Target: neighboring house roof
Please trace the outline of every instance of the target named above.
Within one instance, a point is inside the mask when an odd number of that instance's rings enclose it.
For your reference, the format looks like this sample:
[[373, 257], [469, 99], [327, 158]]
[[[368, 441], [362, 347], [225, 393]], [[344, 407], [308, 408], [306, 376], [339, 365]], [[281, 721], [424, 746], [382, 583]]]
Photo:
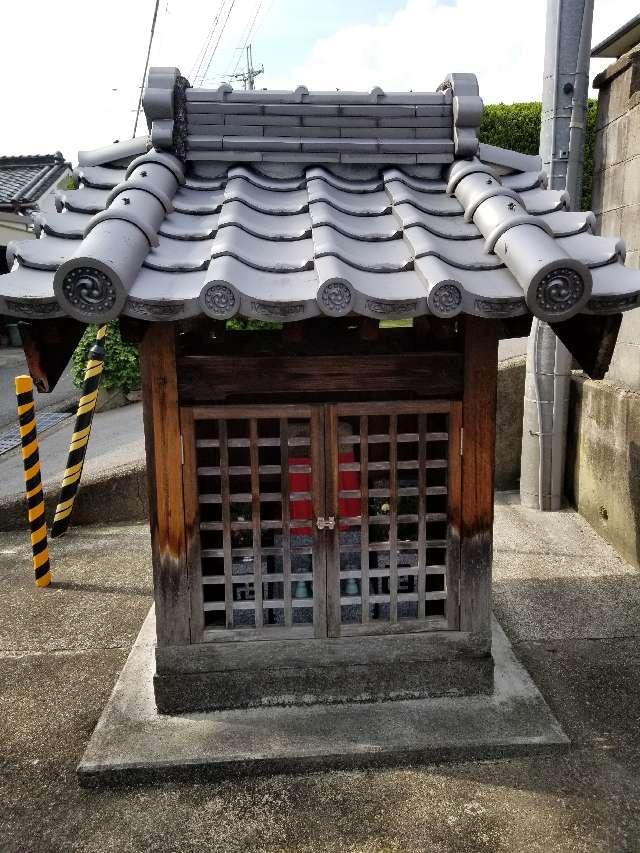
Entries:
[[606, 58], [608, 57], [616, 59], [633, 48], [640, 44], [640, 14], [634, 17], [625, 24], [591, 49], [591, 56], [595, 58]]
[[9, 156], [0, 157], [0, 210], [17, 211], [35, 206], [40, 198], [71, 166], [64, 159], [62, 153], [58, 152], [52, 155]]
[[[219, 320], [238, 315], [289, 322], [317, 315], [342, 316], [351, 312], [382, 319], [429, 315], [452, 317], [462, 312], [497, 319], [531, 312], [544, 319], [558, 322], [579, 313], [612, 313], [634, 307], [640, 299], [640, 273], [623, 267], [623, 243], [593, 235], [594, 215], [569, 211], [567, 193], [546, 190], [540, 159], [477, 143], [482, 104], [473, 75], [451, 75], [437, 93], [373, 93], [235, 92], [224, 86], [217, 90], [190, 90], [175, 69], [152, 70], [144, 102], [154, 148], [147, 151], [147, 140], [133, 140], [82, 154], [77, 176], [82, 188], [57, 194], [58, 213], [38, 215], [39, 241], [17, 241], [8, 248], [12, 272], [0, 279], [0, 312], [22, 317], [54, 317], [66, 314], [86, 322], [103, 322], [124, 314], [149, 320], [181, 319], [203, 313]], [[192, 123], [195, 115], [215, 116], [217, 133]], [[442, 121], [434, 138], [419, 136], [435, 118]], [[327, 136], [304, 136], [305, 128], [326, 129]], [[192, 113], [192, 104], [209, 105], [209, 113]], [[252, 127], [250, 136], [237, 133], [238, 127]], [[237, 124], [243, 116], [251, 125]]]

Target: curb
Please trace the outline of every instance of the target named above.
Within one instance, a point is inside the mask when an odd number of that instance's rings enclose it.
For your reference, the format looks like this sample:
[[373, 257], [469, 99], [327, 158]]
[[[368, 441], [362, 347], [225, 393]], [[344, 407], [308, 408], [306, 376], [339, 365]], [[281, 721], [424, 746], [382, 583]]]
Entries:
[[[95, 474], [84, 479], [75, 501], [73, 516], [73, 526], [128, 521], [145, 521], [148, 517], [148, 506], [146, 476], [146, 467], [144, 461], [140, 460], [135, 463]], [[4, 532], [27, 529], [26, 507], [24, 494], [20, 493], [0, 498], [0, 531]], [[47, 519], [49, 526], [54, 514], [59, 492], [59, 485], [45, 484], [44, 490]]]

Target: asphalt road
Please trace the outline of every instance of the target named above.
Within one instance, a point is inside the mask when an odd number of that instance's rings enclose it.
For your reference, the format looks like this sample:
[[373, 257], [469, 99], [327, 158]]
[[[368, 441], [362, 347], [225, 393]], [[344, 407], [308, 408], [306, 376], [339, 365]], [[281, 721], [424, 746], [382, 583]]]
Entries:
[[52, 543], [53, 584], [45, 591], [33, 585], [28, 537], [22, 532], [0, 536], [0, 850], [4, 853], [410, 853], [637, 853], [640, 849], [640, 750], [637, 727], [640, 716], [640, 574], [620, 559], [573, 510], [541, 514], [519, 506], [517, 495], [498, 496], [496, 505], [494, 583], [495, 611], [514, 647], [572, 742], [569, 751], [482, 761], [461, 760], [438, 765], [232, 778], [215, 781], [206, 778], [99, 790], [80, 789], [74, 772], [152, 600], [148, 527], [143, 526], [76, 528]]
[[514, 357], [526, 355], [527, 344], [528, 338], [524, 337], [525, 338], [518, 338], [502, 340], [499, 344], [499, 360], [503, 360]]
[[[14, 377], [20, 374], [28, 373], [25, 357], [22, 350], [18, 348], [1, 348], [0, 353], [0, 432], [6, 428], [14, 426], [16, 422], [16, 411]], [[73, 385], [68, 367], [52, 392], [48, 394], [41, 394], [35, 392], [37, 412], [48, 410], [64, 410], [68, 404], [71, 408], [78, 395], [78, 391]]]

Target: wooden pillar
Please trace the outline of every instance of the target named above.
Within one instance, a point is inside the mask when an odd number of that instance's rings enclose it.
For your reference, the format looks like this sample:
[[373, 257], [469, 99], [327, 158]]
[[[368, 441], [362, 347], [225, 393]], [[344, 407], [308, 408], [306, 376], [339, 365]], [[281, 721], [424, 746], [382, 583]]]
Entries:
[[490, 642], [491, 630], [491, 584], [493, 508], [497, 366], [497, 323], [492, 320], [466, 316], [465, 321], [465, 339], [463, 417], [462, 493], [460, 588], [460, 629]]
[[187, 645], [190, 641], [190, 623], [189, 590], [185, 538], [185, 522], [182, 477], [182, 454], [175, 351], [175, 326], [170, 323], [153, 323], [147, 330], [140, 345], [141, 378], [147, 467], [147, 474], [158, 645]]

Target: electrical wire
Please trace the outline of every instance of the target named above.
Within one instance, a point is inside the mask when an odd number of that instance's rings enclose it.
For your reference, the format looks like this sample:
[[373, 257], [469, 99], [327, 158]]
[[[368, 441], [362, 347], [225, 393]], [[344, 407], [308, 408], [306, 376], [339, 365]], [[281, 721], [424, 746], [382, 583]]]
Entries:
[[[243, 46], [246, 45], [247, 36], [250, 31], [250, 19], [248, 19], [247, 24], [244, 29], [240, 39], [243, 44], [235, 49], [239, 54], [238, 60], [236, 62], [235, 66], [227, 73], [223, 77], [231, 78], [237, 68], [242, 54]], [[230, 61], [233, 62], [233, 56]]]
[[254, 16], [250, 23], [243, 40], [242, 46], [238, 50], [238, 57], [234, 67], [230, 74], [225, 76], [232, 77], [236, 72], [238, 68], [246, 47], [251, 37], [257, 19], [263, 4], [263, 0], [259, 0]]
[[232, 0], [226, 17], [221, 29], [216, 43], [211, 54], [204, 73], [201, 79], [201, 84], [207, 79], [213, 58], [219, 45], [234, 7], [236, 0]]
[[135, 137], [142, 103], [145, 81], [149, 64], [151, 49], [154, 36], [156, 23], [158, 14], [159, 0], [155, 0], [154, 11], [151, 26], [148, 46], [142, 78], [137, 106], [133, 133], [133, 137]]
[[189, 77], [195, 85], [200, 74], [201, 69], [210, 46], [213, 40], [216, 28], [226, 1], [227, 0], [220, 0], [217, 12], [200, 49], [192, 67]]

